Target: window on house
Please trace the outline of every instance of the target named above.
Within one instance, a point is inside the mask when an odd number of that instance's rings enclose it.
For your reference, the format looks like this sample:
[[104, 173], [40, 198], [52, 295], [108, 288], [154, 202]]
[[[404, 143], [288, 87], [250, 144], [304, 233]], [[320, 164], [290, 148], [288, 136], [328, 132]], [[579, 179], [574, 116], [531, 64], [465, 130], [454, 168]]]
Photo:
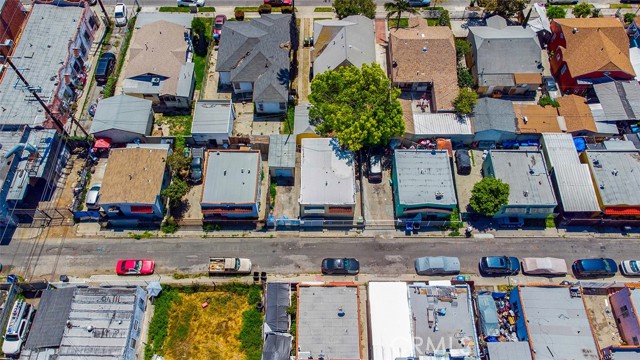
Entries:
[[564, 39], [564, 35], [562, 32], [560, 35], [561, 40], [562, 39]]
[[561, 69], [561, 75], [564, 75], [567, 70], [567, 67], [565, 63]]
[[137, 331], [139, 326], [139, 321], [137, 320], [134, 321], [134, 325], [133, 327], [134, 331]]
[[556, 56], [556, 60], [558, 60], [559, 61], [561, 57], [560, 53], [557, 53]]
[[239, 83], [233, 83], [233, 85], [234, 89], [239, 90], [241, 89], [241, 87]]
[[284, 102], [280, 102], [282, 103], [279, 103], [280, 110], [286, 110], [286, 104]]
[[634, 337], [636, 336], [632, 337], [633, 344], [636, 345], [640, 345], [640, 342], [638, 341], [638, 337]]
[[88, 31], [84, 31], [83, 35], [86, 41], [89, 42], [91, 41], [90, 35]]
[[165, 101], [171, 102], [175, 102], [177, 97], [173, 96], [167, 95], [169, 96], [165, 96]]
[[556, 33], [554, 33], [551, 39], [551, 43], [552, 42], [556, 39]]
[[138, 302], [138, 307], [139, 305], [140, 310], [144, 311], [145, 305], [144, 299], [140, 298]]
[[86, 55], [87, 51], [87, 50], [83, 43], [80, 43], [80, 52], [83, 58]]
[[620, 308], [621, 315], [624, 319], [625, 318], [629, 316], [629, 311], [627, 306], [625, 305]]
[[136, 347], [136, 339], [132, 338], [130, 342], [130, 347], [133, 349], [137, 348]]
[[91, 16], [88, 21], [90, 26], [92, 27], [90, 28], [95, 28], [96, 24], [96, 22], [93, 16]]
[[257, 105], [258, 111], [264, 111], [264, 107], [263, 103], [258, 103]]

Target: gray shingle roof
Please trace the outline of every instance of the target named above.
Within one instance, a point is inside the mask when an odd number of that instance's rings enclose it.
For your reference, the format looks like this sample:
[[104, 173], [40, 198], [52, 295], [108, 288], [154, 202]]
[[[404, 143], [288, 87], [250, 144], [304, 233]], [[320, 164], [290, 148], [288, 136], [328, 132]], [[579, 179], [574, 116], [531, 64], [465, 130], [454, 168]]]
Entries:
[[581, 164], [573, 141], [573, 137], [569, 134], [564, 134], [546, 133], [542, 135], [542, 140], [545, 151], [545, 155], [550, 165], [550, 168], [554, 175], [556, 185], [558, 190], [557, 194], [561, 202], [565, 212], [596, 212], [601, 210], [596, 195], [589, 169], [587, 164]]
[[216, 68], [217, 72], [230, 72], [230, 81], [235, 82], [241, 81], [254, 83], [253, 100], [257, 102], [288, 102], [288, 94], [290, 70], [289, 53], [291, 46], [290, 29], [292, 16], [287, 14], [265, 14], [260, 18], [245, 22], [226, 22], [223, 28], [224, 35], [221, 39]]
[[[78, 28], [80, 19], [84, 9], [76, 6], [59, 6], [35, 3], [33, 7], [20, 39], [14, 49], [12, 61], [33, 87], [41, 87], [39, 94], [45, 103], [49, 103], [52, 94], [60, 80], [59, 71], [69, 54], [68, 47]], [[41, 125], [46, 118], [42, 108], [32, 95], [27, 91], [13, 70], [7, 70], [0, 85], [0, 103], [2, 107], [0, 114], [0, 124], [20, 124]], [[56, 34], [50, 37], [46, 34]]]
[[[469, 33], [468, 38], [471, 43], [478, 74], [480, 86], [489, 85], [488, 81], [507, 80], [511, 78], [491, 78], [483, 79], [483, 75], [528, 73], [539, 73], [543, 72], [537, 67], [541, 60], [541, 48], [536, 33], [520, 26], [503, 26], [503, 21], [496, 21], [495, 16], [486, 21], [490, 26], [479, 26], [469, 27]], [[487, 85], [483, 81], [487, 79]]]
[[474, 132], [479, 132], [489, 130], [495, 130], [513, 133], [516, 133], [516, 118], [512, 103], [511, 101], [488, 98], [480, 98], [474, 108]]
[[314, 56], [313, 69], [314, 75], [320, 74], [327, 70], [332, 70], [341, 65], [346, 64], [350, 64], [358, 68], [366, 63], [368, 64], [376, 61], [375, 48], [375, 33], [373, 24], [373, 20], [361, 15], [354, 15], [341, 20], [320, 20], [314, 22]]
[[152, 110], [152, 101], [126, 95], [119, 95], [101, 100], [98, 105], [95, 115], [92, 122], [90, 133], [93, 134], [107, 130], [114, 129], [121, 130], [143, 135], [151, 135], [146, 133], [151, 121], [150, 114]]
[[25, 346], [28, 349], [35, 349], [60, 346], [64, 334], [66, 321], [69, 319], [75, 288], [63, 288], [61, 289], [52, 289], [44, 291], [40, 300], [39, 306]]
[[603, 120], [631, 120], [640, 119], [640, 84], [636, 81], [613, 81], [605, 83], [594, 84], [593, 87], [602, 107], [604, 114]]

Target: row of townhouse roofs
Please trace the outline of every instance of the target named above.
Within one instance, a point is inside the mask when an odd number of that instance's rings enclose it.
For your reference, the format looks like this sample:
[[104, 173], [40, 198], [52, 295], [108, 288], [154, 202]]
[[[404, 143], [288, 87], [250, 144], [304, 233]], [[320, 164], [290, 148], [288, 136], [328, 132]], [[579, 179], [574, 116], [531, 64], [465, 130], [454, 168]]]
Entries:
[[[264, 332], [266, 336], [263, 358], [278, 360], [289, 359], [290, 350], [296, 359], [356, 359], [387, 360], [410, 359], [437, 360], [462, 359], [466, 360], [489, 359], [547, 360], [560, 359], [587, 360], [616, 360], [637, 359], [640, 354], [640, 316], [637, 312], [640, 301], [640, 290], [633, 283], [590, 283], [567, 285], [521, 285], [505, 292], [494, 292], [475, 288], [473, 283], [456, 280], [432, 280], [421, 282], [368, 282], [365, 294], [361, 294], [358, 285], [349, 283], [297, 284], [295, 338], [294, 345], [288, 332], [291, 325], [287, 310], [291, 303], [291, 284], [267, 283], [265, 301], [266, 308]], [[268, 346], [273, 342], [281, 346]], [[360, 300], [365, 295], [366, 303]], [[606, 335], [597, 332], [607, 331]]]
[[[507, 223], [558, 216], [567, 224], [596, 224], [609, 223], [635, 225], [640, 219], [640, 199], [635, 191], [640, 185], [637, 175], [640, 171], [640, 153], [629, 141], [606, 141], [602, 148], [578, 152], [574, 140], [569, 134], [544, 133], [539, 146], [529, 146], [518, 149], [489, 150], [482, 165], [483, 175], [499, 179], [510, 186], [508, 201], [493, 217], [500, 222]], [[306, 137], [301, 139], [301, 166], [296, 168], [296, 141], [293, 135], [270, 135], [267, 154], [248, 147], [207, 150], [203, 160], [203, 184], [200, 195], [200, 207], [205, 221], [258, 219], [261, 199], [263, 156], [267, 155], [269, 174], [274, 179], [288, 178], [292, 184], [296, 173], [300, 171], [299, 219], [354, 219], [357, 203], [357, 183], [354, 156], [331, 138]], [[114, 221], [118, 219], [158, 219], [163, 217], [165, 207], [160, 193], [170, 182], [166, 160], [171, 151], [168, 144], [128, 144], [123, 148], [111, 148], [102, 184], [100, 202], [103, 211]], [[448, 220], [459, 204], [451, 149], [397, 149], [393, 152], [391, 180], [395, 215], [398, 219]]]
[[[301, 359], [386, 360], [410, 359], [439, 360], [460, 359], [469, 360], [490, 359], [547, 360], [562, 359], [585, 360], [618, 360], [637, 359], [640, 354], [640, 290], [635, 283], [603, 283], [593, 282], [564, 285], [534, 284], [516, 286], [505, 292], [484, 290], [461, 280], [432, 280], [420, 282], [368, 282], [365, 295], [355, 283], [267, 283], [264, 295], [263, 358], [277, 360]], [[159, 283], [149, 285], [147, 291], [139, 287], [101, 287], [61, 284], [61, 288], [49, 288], [43, 291], [35, 318], [20, 358], [26, 360], [54, 356], [58, 359], [76, 359], [80, 357], [134, 359], [147, 329], [143, 321], [149, 296], [158, 295]], [[288, 310], [293, 304], [297, 308], [295, 326]], [[290, 334], [295, 330], [295, 340]]]
[[[584, 89], [594, 89], [596, 98], [569, 95], [558, 98], [559, 108], [524, 105], [501, 99], [481, 98], [471, 116], [460, 116], [451, 111], [453, 99], [457, 93], [454, 36], [447, 27], [429, 26], [422, 19], [412, 18], [409, 28], [391, 30], [389, 37], [389, 75], [393, 84], [406, 90], [402, 98], [406, 127], [405, 139], [446, 138], [457, 144], [473, 144], [481, 146], [535, 144], [543, 133], [561, 132], [600, 137], [619, 135], [622, 128], [626, 140], [640, 144], [635, 123], [640, 115], [634, 98], [640, 94], [630, 60], [629, 39], [621, 23], [613, 18], [552, 20], [542, 31], [532, 27], [510, 26], [501, 17], [491, 17], [485, 26], [470, 27], [468, 39], [472, 46], [467, 62], [475, 75], [480, 95], [525, 95], [537, 89], [541, 81], [541, 40], [552, 54], [551, 66], [563, 93], [584, 93]], [[123, 94], [100, 102], [90, 132], [97, 138], [107, 138], [115, 144], [152, 141], [153, 113], [191, 107], [194, 85], [190, 37], [191, 14], [142, 13], [138, 15], [123, 82]], [[63, 7], [36, 3], [27, 14], [18, 2], [5, 1], [2, 15], [18, 11], [25, 15], [23, 27], [14, 26], [12, 54], [16, 67], [22, 69], [55, 116], [67, 125], [78, 86], [86, 80], [86, 63], [99, 23], [97, 16], [84, 4]], [[259, 113], [285, 112], [288, 105], [288, 81], [291, 40], [296, 31], [290, 15], [268, 14], [249, 22], [226, 22], [220, 45], [217, 66], [222, 85], [230, 85], [237, 94], [250, 94]], [[557, 208], [553, 190], [522, 189], [522, 198], [511, 201], [521, 207], [509, 211], [519, 217], [545, 217], [554, 211], [578, 214], [582, 218], [592, 218], [605, 214], [611, 216], [637, 216], [639, 201], [602, 196], [601, 192], [620, 188], [605, 183], [628, 178], [615, 166], [613, 179], [591, 179], [592, 188], [578, 206], [570, 207], [563, 201], [570, 186], [554, 185], [561, 207]], [[343, 65], [359, 66], [375, 60], [373, 23], [364, 17], [356, 16], [340, 20], [315, 21], [314, 74]], [[51, 141], [19, 142], [22, 155], [3, 144], [7, 156], [15, 160], [7, 165], [4, 187], [21, 190], [22, 197], [2, 199], [3, 223], [15, 222], [9, 209], [25, 199], [26, 185], [59, 174], [67, 155], [63, 147], [46, 148], [58, 142], [54, 131]], [[3, 133], [36, 134], [54, 126], [34, 97], [12, 71], [5, 71], [0, 85], [1, 121]], [[204, 101], [195, 104], [192, 140], [202, 144], [225, 145], [232, 140], [235, 111], [232, 102]], [[305, 195], [304, 185], [300, 195], [301, 217], [328, 214], [344, 217], [353, 216], [353, 181], [336, 175], [335, 185], [345, 189], [330, 193], [341, 199], [318, 199]], [[423, 207], [412, 214], [444, 216], [438, 208], [456, 206], [455, 194], [433, 200], [417, 197], [395, 206], [398, 217], [406, 216], [405, 209]], [[235, 200], [203, 197], [202, 205], [219, 202], [232, 209]], [[314, 132], [307, 119], [302, 119], [296, 137]], [[159, 202], [158, 191], [151, 201], [145, 198], [143, 212], [149, 213], [148, 204]], [[254, 217], [258, 205], [251, 205], [252, 211], [238, 211], [239, 216]], [[53, 41], [41, 36], [45, 30], [61, 34]], [[113, 203], [137, 206], [135, 202], [123, 196]], [[584, 166], [557, 164], [569, 173]], [[158, 190], [167, 185], [167, 176], [160, 176]], [[552, 180], [538, 181], [538, 187], [551, 187]], [[286, 152], [268, 156], [288, 159], [292, 155]], [[455, 191], [448, 180], [443, 193]], [[155, 216], [162, 214], [160, 203], [152, 212]], [[545, 163], [547, 170], [539, 172], [548, 176], [553, 167]], [[34, 168], [33, 162], [42, 163], [36, 171], [20, 171]], [[594, 174], [604, 167], [597, 165], [590, 168]], [[216, 216], [225, 211], [206, 209]], [[588, 163], [588, 155], [583, 155], [582, 164]], [[403, 185], [394, 185], [398, 194]]]

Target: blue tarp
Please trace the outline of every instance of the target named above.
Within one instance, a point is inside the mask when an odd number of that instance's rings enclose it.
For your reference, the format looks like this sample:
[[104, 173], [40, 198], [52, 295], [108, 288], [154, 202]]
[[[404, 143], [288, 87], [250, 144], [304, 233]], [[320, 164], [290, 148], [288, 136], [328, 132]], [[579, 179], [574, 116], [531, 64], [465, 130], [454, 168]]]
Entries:
[[574, 138], [573, 140], [577, 151], [579, 152], [583, 152], [586, 148], [586, 142], [584, 138]]
[[497, 310], [494, 299], [491, 295], [478, 295], [477, 299], [480, 318], [481, 324], [481, 329], [484, 336], [500, 336], [500, 328], [497, 315]]

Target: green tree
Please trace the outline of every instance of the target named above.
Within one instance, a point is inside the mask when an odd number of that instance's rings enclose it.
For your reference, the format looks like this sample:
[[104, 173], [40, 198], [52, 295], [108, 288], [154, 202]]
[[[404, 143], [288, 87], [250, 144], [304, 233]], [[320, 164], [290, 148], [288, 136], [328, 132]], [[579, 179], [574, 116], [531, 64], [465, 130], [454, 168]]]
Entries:
[[464, 87], [459, 90], [459, 94], [454, 100], [454, 106], [456, 111], [460, 114], [464, 115], [469, 114], [473, 111], [473, 107], [474, 107], [477, 101], [478, 97], [477, 93], [473, 90], [467, 87]]
[[465, 39], [455, 39], [455, 44], [456, 54], [458, 61], [462, 60], [471, 50], [471, 46], [469, 42]]
[[200, 55], [206, 55], [209, 44], [211, 40], [211, 30], [209, 25], [200, 17], [194, 17], [191, 24], [193, 32], [195, 35], [194, 39], [195, 45], [194, 50]]
[[585, 2], [581, 2], [573, 7], [572, 14], [577, 18], [584, 18], [588, 17], [592, 14], [592, 10], [590, 5], [589, 4]]
[[362, 15], [372, 19], [375, 17], [376, 5], [372, 0], [334, 0], [333, 6], [337, 15], [340, 19], [353, 15]]
[[494, 13], [501, 16], [505, 18], [510, 18], [517, 14], [518, 12], [522, 11], [529, 2], [528, 0], [479, 0], [478, 3], [481, 6], [485, 7], [485, 10], [491, 13]]
[[413, 14], [417, 14], [418, 12], [408, 1], [404, 0], [393, 0], [393, 2], [388, 2], [384, 3], [384, 8], [387, 13], [387, 20], [395, 16], [397, 18], [396, 25], [396, 29], [399, 29], [400, 21], [402, 13]]
[[552, 99], [547, 95], [543, 95], [545, 96], [541, 96], [538, 103], [540, 106], [545, 107], [549, 105], [555, 108], [559, 108], [561, 106], [560, 105], [556, 100]]
[[398, 136], [404, 134], [404, 124], [401, 105], [397, 99], [401, 90], [391, 87], [390, 81], [379, 65], [374, 63], [370, 65], [364, 63], [362, 69], [352, 66], [345, 66], [330, 70], [316, 76], [311, 83], [311, 93], [308, 98], [312, 106], [310, 112], [311, 118], [317, 121], [317, 130], [324, 135], [335, 135], [341, 144], [354, 151], [360, 150], [363, 146], [386, 144], [394, 136]]
[[165, 198], [169, 198], [170, 207], [179, 207], [182, 203], [182, 198], [188, 193], [189, 187], [187, 183], [183, 180], [179, 178], [174, 178], [169, 186], [163, 190], [162, 189], [161, 195]]
[[191, 158], [184, 155], [184, 147], [176, 146], [172, 154], [167, 157], [167, 165], [173, 175], [171, 176], [184, 178], [187, 174], [190, 166]]
[[457, 72], [458, 78], [458, 86], [462, 88], [469, 88], [473, 86], [474, 82], [473, 76], [467, 68], [462, 66], [458, 66]]
[[635, 18], [636, 15], [633, 13], [625, 13], [623, 18], [625, 23], [628, 24], [632, 23]]
[[566, 12], [562, 7], [558, 6], [549, 6], [547, 10], [547, 16], [551, 19], [565, 18], [566, 16]]
[[475, 184], [471, 192], [470, 205], [475, 212], [488, 216], [492, 216], [500, 210], [501, 206], [508, 203], [509, 192], [510, 190], [508, 184], [502, 182], [501, 180], [490, 177], [485, 177], [479, 182]]

